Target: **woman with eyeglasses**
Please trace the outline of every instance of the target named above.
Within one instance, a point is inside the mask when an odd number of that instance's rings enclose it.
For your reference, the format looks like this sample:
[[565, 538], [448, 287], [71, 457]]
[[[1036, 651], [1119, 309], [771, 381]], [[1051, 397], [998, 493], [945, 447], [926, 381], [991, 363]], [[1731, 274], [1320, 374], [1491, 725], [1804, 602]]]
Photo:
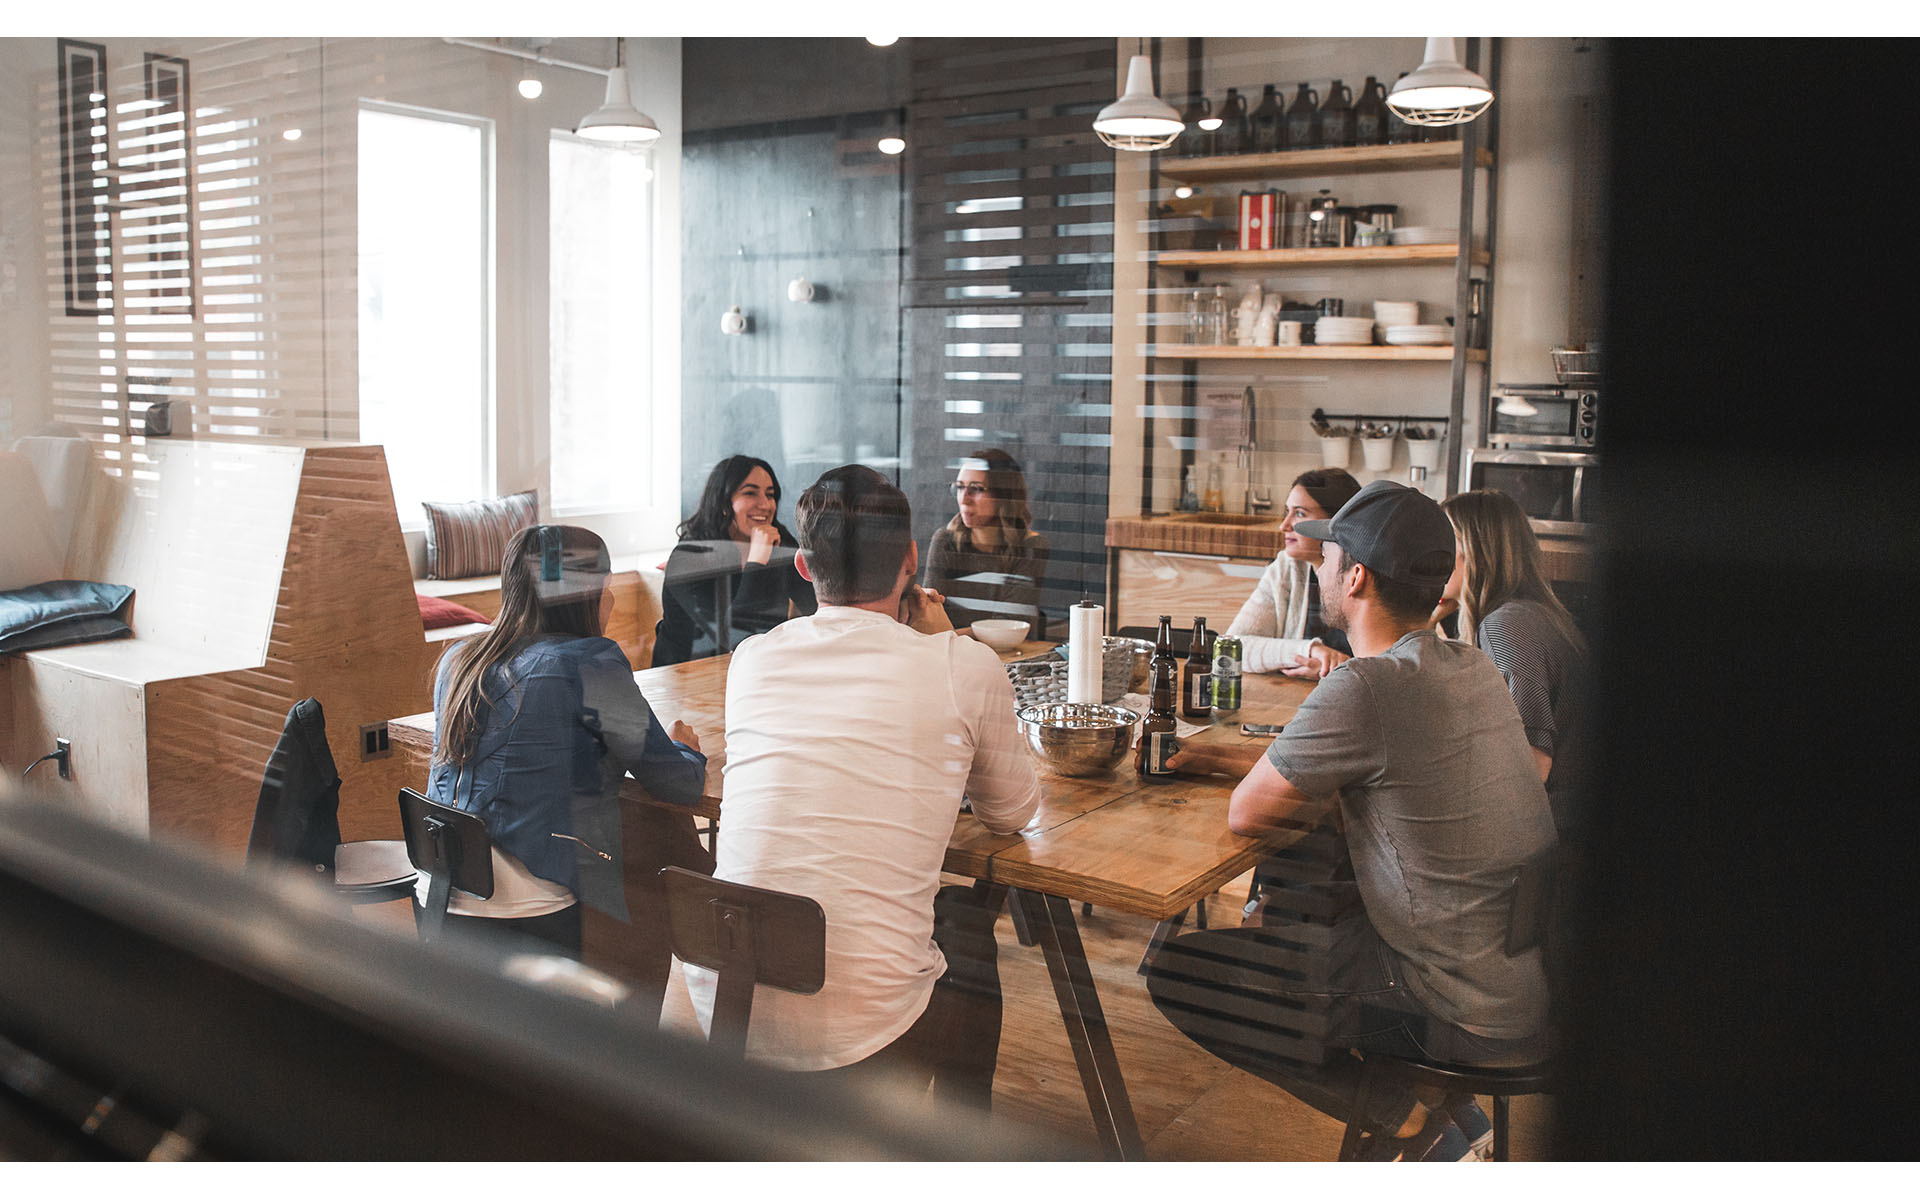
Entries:
[[796, 539], [776, 518], [782, 489], [767, 461], [746, 455], [734, 455], [720, 461], [710, 473], [695, 511], [678, 527], [680, 541], [666, 565], [662, 599], [663, 616], [657, 626], [651, 665], [663, 666], [719, 654], [720, 589], [725, 588], [729, 650], [746, 637], [771, 629], [792, 616], [813, 614], [819, 606], [812, 585], [797, 573], [793, 563]]
[[948, 617], [957, 629], [983, 618], [1023, 619], [1032, 622], [1031, 637], [1044, 635], [1044, 620], [1038, 606], [1048, 548], [1046, 538], [1032, 528], [1025, 481], [1019, 464], [1005, 451], [994, 447], [963, 460], [952, 487], [957, 501], [957, 514], [932, 536], [923, 585], [945, 596]]
[[[582, 939], [581, 901], [625, 922], [628, 918], [626, 874], [634, 874], [636, 903], [655, 907], [644, 891], [678, 845], [696, 850], [691, 814], [650, 809], [623, 828], [618, 798], [621, 778], [630, 770], [655, 800], [690, 807], [701, 798], [707, 766], [697, 738], [683, 722], [664, 729], [639, 691], [625, 654], [602, 634], [614, 604], [607, 548], [593, 531], [569, 526], [532, 526], [514, 535], [506, 549], [501, 570], [501, 609], [490, 629], [453, 647], [439, 663], [435, 685], [436, 732], [427, 796], [437, 802], [482, 816], [492, 841], [493, 893], [487, 897], [452, 891], [447, 927], [494, 938], [504, 935], [532, 938], [578, 958]], [[635, 937], [652, 948], [649, 962], [648, 991], [663, 992], [671, 960], [658, 911], [642, 914]], [[421, 876], [415, 902], [424, 897], [430, 881]]]

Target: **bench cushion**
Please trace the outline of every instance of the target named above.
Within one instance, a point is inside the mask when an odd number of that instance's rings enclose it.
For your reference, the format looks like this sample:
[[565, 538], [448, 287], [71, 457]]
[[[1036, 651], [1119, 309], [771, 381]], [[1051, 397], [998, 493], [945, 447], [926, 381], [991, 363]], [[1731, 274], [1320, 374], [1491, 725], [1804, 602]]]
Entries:
[[60, 580], [0, 593], [0, 655], [129, 635], [132, 631], [125, 618], [134, 589], [118, 585], [83, 581]]
[[530, 490], [497, 499], [454, 503], [423, 502], [426, 518], [426, 571], [428, 579], [458, 579], [500, 572], [507, 542], [522, 529], [538, 523], [538, 491]]
[[452, 600], [436, 596], [416, 594], [418, 605], [424, 628], [430, 630], [471, 623], [487, 624], [488, 620], [484, 615]]

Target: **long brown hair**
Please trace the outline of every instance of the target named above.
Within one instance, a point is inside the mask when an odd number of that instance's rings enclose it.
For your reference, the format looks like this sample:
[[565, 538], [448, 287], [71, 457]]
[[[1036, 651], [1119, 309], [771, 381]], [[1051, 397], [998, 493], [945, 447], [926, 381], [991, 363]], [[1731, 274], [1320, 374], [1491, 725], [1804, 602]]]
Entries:
[[989, 448], [960, 460], [959, 469], [976, 469], [985, 471], [987, 492], [996, 499], [996, 514], [993, 521], [1002, 531], [1001, 543], [993, 552], [974, 546], [972, 535], [957, 511], [945, 527], [953, 536], [957, 549], [1004, 553], [1019, 547], [1031, 527], [1031, 512], [1023, 473], [1017, 461], [1006, 450]]
[[1336, 467], [1321, 467], [1303, 472], [1293, 480], [1291, 486], [1304, 489], [1329, 519], [1333, 516], [1361, 489], [1358, 480], [1344, 469]]
[[[507, 663], [530, 642], [541, 636], [591, 637], [601, 635], [601, 599], [611, 564], [605, 544], [593, 531], [573, 526], [532, 526], [518, 532], [507, 544], [501, 570], [501, 609], [489, 630], [459, 644], [448, 653], [455, 655], [438, 721], [433, 761], [437, 763], [466, 763], [474, 752], [487, 715], [498, 697], [485, 694], [485, 682], [493, 667]], [[558, 539], [560, 579], [542, 579], [543, 542]]]
[[1460, 627], [1462, 639], [1477, 645], [1477, 622], [1511, 600], [1532, 600], [1544, 606], [1554, 627], [1584, 656], [1587, 643], [1546, 579], [1540, 547], [1527, 516], [1516, 501], [1501, 491], [1478, 489], [1455, 495], [1442, 503], [1465, 553], [1465, 571], [1461, 595]]

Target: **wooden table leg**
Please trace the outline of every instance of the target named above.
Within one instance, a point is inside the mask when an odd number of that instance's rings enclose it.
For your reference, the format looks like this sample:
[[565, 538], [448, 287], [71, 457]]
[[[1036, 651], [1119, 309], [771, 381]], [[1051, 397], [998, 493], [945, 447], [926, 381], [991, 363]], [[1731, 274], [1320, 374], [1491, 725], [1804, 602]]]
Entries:
[[1144, 1147], [1121, 1073], [1069, 900], [1016, 888], [1011, 891], [1013, 902], [1025, 910], [1027, 923], [1041, 945], [1102, 1148], [1109, 1157], [1124, 1160], [1144, 1159]]

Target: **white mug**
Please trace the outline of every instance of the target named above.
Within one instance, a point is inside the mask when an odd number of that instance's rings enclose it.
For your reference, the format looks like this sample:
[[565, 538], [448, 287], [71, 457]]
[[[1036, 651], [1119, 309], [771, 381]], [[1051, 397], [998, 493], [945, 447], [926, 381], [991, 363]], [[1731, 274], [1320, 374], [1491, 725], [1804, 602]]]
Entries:
[[1298, 321], [1287, 320], [1278, 322], [1276, 328], [1276, 344], [1283, 346], [1297, 346], [1301, 344], [1302, 322]]
[[800, 303], [810, 302], [814, 298], [815, 292], [814, 285], [803, 276], [797, 276], [788, 284], [787, 294], [790, 301]]
[[747, 319], [739, 306], [735, 305], [722, 315], [720, 321], [722, 332], [729, 335], [740, 335], [745, 333], [747, 328]]

